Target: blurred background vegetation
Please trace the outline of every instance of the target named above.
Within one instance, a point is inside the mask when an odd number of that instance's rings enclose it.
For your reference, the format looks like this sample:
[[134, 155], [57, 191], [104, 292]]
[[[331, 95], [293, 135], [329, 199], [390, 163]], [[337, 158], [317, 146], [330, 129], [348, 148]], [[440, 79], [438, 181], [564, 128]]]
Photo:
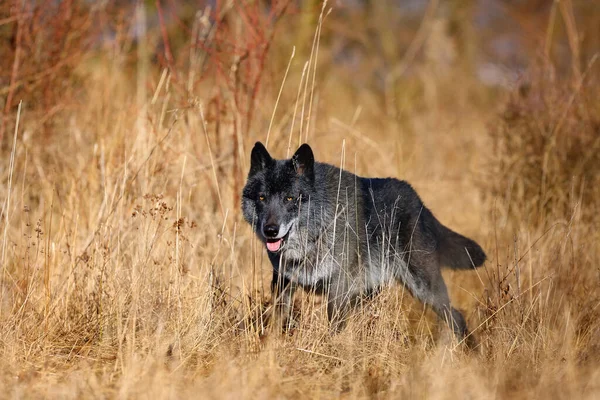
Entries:
[[[324, 5], [320, 1], [280, 0], [268, 1], [222, 0], [187, 2], [171, 0], [143, 1], [14, 1], [3, 2], [0, 8], [0, 147], [8, 149], [7, 132], [12, 132], [17, 106], [21, 100], [34, 125], [32, 134], [45, 141], [56, 137], [75, 112], [97, 95], [85, 83], [103, 67], [126, 77], [137, 96], [135, 113], [147, 104], [139, 98], [155, 88], [163, 72], [167, 72], [170, 90], [169, 109], [185, 109], [202, 102], [217, 154], [229, 153], [234, 162], [232, 182], [238, 192], [244, 171], [238, 150], [258, 136], [269, 119], [288, 61], [293, 61], [288, 86], [304, 85], [302, 98], [306, 103], [307, 87], [319, 89], [310, 91], [310, 100], [339, 101], [353, 114], [359, 105], [363, 120], [369, 120], [369, 131], [386, 131], [385, 135], [403, 135], [407, 144], [411, 142], [411, 120], [434, 110], [449, 114], [469, 111], [495, 115], [506, 94], [522, 94], [507, 103], [508, 111], [493, 123], [494, 146], [504, 152], [532, 149], [540, 155], [550, 139], [519, 122], [518, 114], [535, 115], [542, 106], [554, 117], [562, 104], [571, 111], [573, 101], [593, 107], [594, 99], [585, 94], [597, 83], [599, 65], [594, 61], [600, 46], [600, 13], [593, 1], [581, 0], [475, 0], [334, 1]], [[596, 113], [582, 111], [590, 121], [588, 133], [577, 134], [561, 157], [571, 158], [576, 151], [593, 146], [597, 127]], [[312, 124], [291, 112], [300, 93], [291, 88], [282, 92], [283, 116], [277, 121], [279, 130], [296, 122]], [[526, 153], [520, 161], [538, 171], [542, 161]], [[320, 30], [315, 53], [314, 32], [324, 8], [327, 21]], [[565, 90], [549, 99], [543, 88], [556, 83]], [[586, 172], [595, 158], [574, 168]], [[587, 184], [595, 185], [594, 175], [586, 177]], [[559, 128], [571, 132], [570, 127], [561, 121]], [[567, 99], [572, 91], [584, 93]], [[327, 87], [335, 87], [335, 93], [328, 93]]]
[[[247, 108], [242, 123], [250, 126], [255, 107], [249, 104], [265, 84], [262, 75], [281, 77], [294, 46], [298, 65], [310, 56], [315, 28], [322, 8], [320, 1], [301, 0], [250, 1], [224, 0], [182, 2], [173, 0], [151, 1], [48, 1], [6, 1], [0, 7], [0, 40], [2, 50], [0, 81], [3, 137], [21, 99], [29, 111], [43, 113], [43, 135], [52, 134], [52, 121], [60, 120], [88, 94], [79, 90], [91, 68], [101, 58], [108, 58], [133, 72], [139, 63], [145, 63], [156, 79], [165, 67], [169, 70], [180, 101], [184, 103], [190, 98], [201, 94], [205, 103], [236, 92], [238, 107]], [[374, 107], [383, 107], [389, 117], [401, 120], [403, 115], [431, 105], [431, 96], [446, 102], [445, 108], [472, 98], [487, 104], [500, 92], [531, 83], [531, 66], [543, 65], [552, 69], [553, 79], [580, 79], [600, 47], [600, 14], [594, 1], [578, 0], [557, 1], [551, 0], [426, 0], [383, 1], [350, 0], [330, 2], [327, 6], [327, 22], [320, 33], [320, 45], [324, 50], [319, 61], [317, 81], [344, 80], [350, 95], [358, 96], [368, 90]], [[203, 93], [200, 89], [212, 86], [222, 93]], [[435, 76], [435, 87], [429, 87], [424, 76]], [[452, 85], [459, 80], [465, 85]]]

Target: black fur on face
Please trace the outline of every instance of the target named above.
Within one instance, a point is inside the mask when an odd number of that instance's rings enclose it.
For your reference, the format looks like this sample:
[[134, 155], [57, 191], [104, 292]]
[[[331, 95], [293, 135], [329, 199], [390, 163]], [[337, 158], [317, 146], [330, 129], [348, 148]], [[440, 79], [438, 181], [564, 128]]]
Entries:
[[[262, 143], [256, 142], [251, 154], [251, 164], [247, 182], [243, 190], [242, 203], [242, 209], [245, 220], [253, 225], [256, 232], [264, 239], [261, 230], [266, 223], [272, 223], [284, 226], [293, 218], [300, 217], [300, 203], [308, 201], [308, 195], [314, 189], [314, 156], [311, 148], [306, 144], [302, 145], [290, 159], [284, 160], [276, 160], [272, 158]], [[264, 220], [256, 220], [258, 215]]]

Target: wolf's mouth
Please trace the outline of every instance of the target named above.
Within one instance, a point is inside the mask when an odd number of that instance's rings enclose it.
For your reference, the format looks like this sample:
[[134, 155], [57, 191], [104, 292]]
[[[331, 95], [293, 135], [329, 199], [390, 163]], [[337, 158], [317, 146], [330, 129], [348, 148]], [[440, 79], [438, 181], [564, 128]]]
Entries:
[[288, 229], [288, 230], [284, 236], [280, 238], [272, 239], [266, 239], [266, 246], [268, 251], [272, 252], [276, 252], [280, 251], [285, 244], [286, 241], [289, 235], [290, 229]]
[[266, 245], [268, 250], [272, 252], [276, 252], [279, 251], [283, 244], [283, 239], [276, 239], [274, 240], [267, 240]]

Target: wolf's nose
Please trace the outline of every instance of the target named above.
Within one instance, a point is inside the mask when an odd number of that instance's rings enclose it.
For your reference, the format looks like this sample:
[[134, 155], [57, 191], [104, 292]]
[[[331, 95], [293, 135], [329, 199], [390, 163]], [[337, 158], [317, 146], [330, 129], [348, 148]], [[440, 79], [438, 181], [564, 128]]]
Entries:
[[278, 231], [279, 229], [278, 225], [271, 224], [269, 225], [265, 225], [263, 229], [263, 232], [266, 238], [274, 238], [278, 235]]

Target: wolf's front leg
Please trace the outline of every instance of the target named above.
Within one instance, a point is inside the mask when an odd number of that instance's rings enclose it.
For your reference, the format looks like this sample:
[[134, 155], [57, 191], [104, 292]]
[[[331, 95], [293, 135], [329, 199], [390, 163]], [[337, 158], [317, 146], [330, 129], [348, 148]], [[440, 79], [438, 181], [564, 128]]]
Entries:
[[282, 329], [287, 330], [291, 327], [292, 321], [293, 298], [296, 287], [296, 285], [280, 273], [274, 269], [271, 285], [273, 312], [273, 318], [274, 326], [284, 328]]
[[327, 311], [330, 325], [330, 329], [332, 333], [338, 333], [345, 327], [353, 302], [356, 297], [352, 290], [349, 277], [342, 273], [333, 277], [332, 277], [329, 283]]

